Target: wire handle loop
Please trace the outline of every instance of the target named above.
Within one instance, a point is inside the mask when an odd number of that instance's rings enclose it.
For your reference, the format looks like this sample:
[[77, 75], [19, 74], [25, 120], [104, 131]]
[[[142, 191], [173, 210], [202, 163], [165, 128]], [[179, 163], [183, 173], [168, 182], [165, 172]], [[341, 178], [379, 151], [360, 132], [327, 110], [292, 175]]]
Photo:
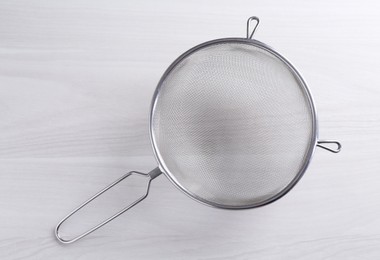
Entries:
[[[335, 153], [339, 153], [341, 150], [342, 146], [340, 142], [333, 140], [320, 140], [317, 142], [317, 146], [331, 152]], [[322, 144], [335, 144], [337, 147], [334, 149], [324, 145]]]
[[[150, 185], [151, 181], [162, 173], [159, 168], [155, 168], [155, 169], [148, 173], [143, 173], [135, 171], [128, 172], [118, 179], [94, 195], [71, 212], [59, 222], [55, 229], [55, 235], [59, 242], [66, 244], [72, 243], [88, 235], [108, 223], [122, 214], [136, 205], [147, 197], [149, 193]], [[146, 192], [140, 197], [136, 200], [122, 209], [118, 212], [90, 229], [79, 235], [70, 239], [63, 239], [59, 233], [59, 230], [62, 224], [69, 218], [81, 209], [98, 197], [131, 175], [140, 175], [149, 178], [146, 188]]]
[[[247, 39], [252, 39], [253, 36], [255, 32], [259, 25], [260, 21], [258, 17], [254, 16], [253, 16], [249, 18], [248, 17], [247, 24], [247, 33], [246, 35]], [[252, 21], [255, 21], [256, 23], [252, 31], [251, 33], [251, 27], [250, 29]]]

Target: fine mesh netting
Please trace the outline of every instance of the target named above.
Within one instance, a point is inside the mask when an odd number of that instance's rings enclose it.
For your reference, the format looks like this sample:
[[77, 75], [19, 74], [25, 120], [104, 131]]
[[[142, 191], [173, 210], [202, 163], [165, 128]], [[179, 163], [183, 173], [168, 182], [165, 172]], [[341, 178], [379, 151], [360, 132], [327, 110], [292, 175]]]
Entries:
[[209, 45], [190, 54], [176, 65], [162, 82], [152, 115], [152, 134], [157, 154], [170, 177], [186, 190], [207, 203], [230, 207], [241, 207], [260, 204], [282, 191], [297, 175], [304, 165], [311, 144], [313, 131], [313, 113], [303, 85], [293, 74], [288, 65], [272, 54], [258, 46], [237, 42], [227, 42]]

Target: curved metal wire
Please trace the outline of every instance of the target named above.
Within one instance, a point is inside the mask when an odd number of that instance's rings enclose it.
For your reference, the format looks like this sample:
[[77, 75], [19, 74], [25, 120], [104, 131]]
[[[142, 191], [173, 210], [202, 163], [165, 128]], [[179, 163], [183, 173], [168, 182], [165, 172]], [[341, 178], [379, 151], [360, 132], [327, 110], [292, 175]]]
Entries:
[[[316, 146], [317, 146], [331, 152], [335, 153], [339, 153], [341, 150], [342, 146], [340, 142], [333, 140], [320, 140], [318, 141]], [[337, 145], [337, 147], [336, 149], [330, 148], [326, 146], [322, 145], [324, 144], [333, 144]]]
[[[254, 16], [253, 16], [249, 18], [248, 17], [247, 24], [247, 36], [246, 34], [247, 39], [252, 39], [253, 36], [259, 25], [260, 21], [258, 17]], [[256, 24], [251, 33], [250, 34], [250, 29], [252, 21], [256, 21]]]

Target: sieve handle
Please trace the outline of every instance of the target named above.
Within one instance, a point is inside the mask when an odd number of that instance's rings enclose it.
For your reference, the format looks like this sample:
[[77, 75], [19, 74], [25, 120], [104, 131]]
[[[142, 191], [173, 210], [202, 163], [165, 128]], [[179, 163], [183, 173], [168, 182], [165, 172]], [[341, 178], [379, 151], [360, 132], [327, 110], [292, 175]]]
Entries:
[[[342, 145], [341, 144], [340, 142], [333, 140], [318, 140], [317, 145], [319, 147], [331, 152], [335, 153], [339, 153], [341, 150]], [[329, 147], [324, 145], [325, 144], [333, 144], [337, 146], [335, 149]]]
[[[246, 36], [247, 39], [252, 39], [253, 36], [255, 32], [259, 25], [260, 21], [258, 17], [254, 16], [250, 17], [249, 17], [247, 21]], [[253, 29], [251, 31], [251, 24], [254, 20], [255, 24], [255, 25]]]
[[[75, 209], [65, 217], [59, 222], [55, 229], [55, 235], [59, 242], [66, 244], [72, 243], [88, 235], [101, 227], [105, 225], [125, 212], [133, 207], [146, 198], [149, 193], [150, 185], [151, 181], [157, 177], [163, 172], [157, 167], [148, 173], [144, 173], [133, 171], [127, 173], [103, 189], [94, 195]], [[145, 194], [130, 204], [125, 207], [120, 211], [112, 216], [106, 219], [97, 225], [77, 236], [70, 239], [63, 239], [59, 233], [59, 230], [62, 224], [69, 218], [85, 206], [104, 193], [131, 175], [137, 175], [142, 176], [149, 179], [148, 180]]]

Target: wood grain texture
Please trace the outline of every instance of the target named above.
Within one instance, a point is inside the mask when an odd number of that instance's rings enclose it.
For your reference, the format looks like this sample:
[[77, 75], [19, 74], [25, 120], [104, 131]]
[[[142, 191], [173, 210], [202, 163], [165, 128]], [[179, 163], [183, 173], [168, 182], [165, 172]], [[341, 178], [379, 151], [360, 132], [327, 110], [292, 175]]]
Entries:
[[[380, 259], [380, 137], [380, 51], [380, 29], [379, 3], [375, 1], [225, 1], [123, 1], [119, 0], [101, 1], [0, 1], [0, 259]], [[181, 193], [162, 176], [153, 182], [150, 197], [136, 208], [87, 238], [68, 247], [57, 243], [53, 235], [53, 228], [64, 215], [90, 195], [129, 170], [147, 171], [156, 166], [150, 147], [148, 131], [148, 114], [151, 96], [162, 73], [177, 56], [194, 45], [215, 38], [245, 35], [245, 19], [251, 15], [258, 15], [262, 21], [256, 38], [274, 47], [293, 62], [308, 82], [318, 108], [321, 138], [341, 140], [343, 151], [336, 155], [320, 150], [316, 151], [312, 163], [304, 177], [292, 192], [274, 204], [254, 210], [240, 211], [217, 210], [196, 203]], [[124, 204], [144, 185], [136, 180], [114, 192], [71, 228], [89, 225]]]

